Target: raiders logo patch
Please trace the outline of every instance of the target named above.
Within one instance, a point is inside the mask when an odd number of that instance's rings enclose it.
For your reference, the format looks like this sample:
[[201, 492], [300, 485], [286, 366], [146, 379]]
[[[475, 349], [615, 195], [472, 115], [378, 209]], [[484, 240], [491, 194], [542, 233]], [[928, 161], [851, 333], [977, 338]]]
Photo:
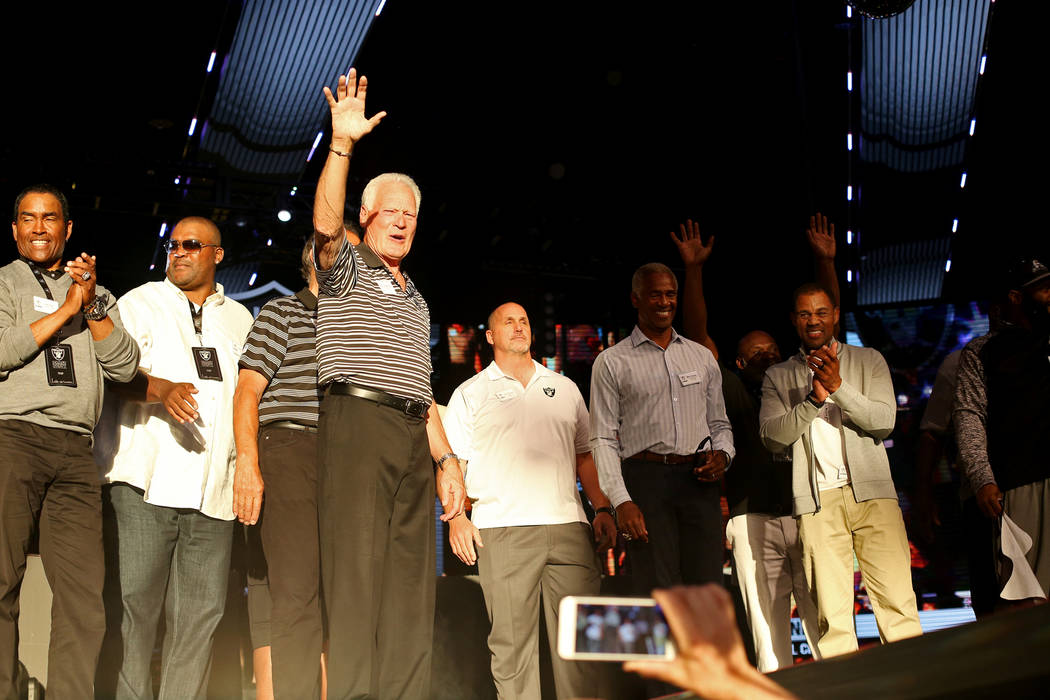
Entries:
[[544, 387], [543, 390], [545, 394], [549, 397], [554, 397], [555, 395], [555, 389], [552, 387]]

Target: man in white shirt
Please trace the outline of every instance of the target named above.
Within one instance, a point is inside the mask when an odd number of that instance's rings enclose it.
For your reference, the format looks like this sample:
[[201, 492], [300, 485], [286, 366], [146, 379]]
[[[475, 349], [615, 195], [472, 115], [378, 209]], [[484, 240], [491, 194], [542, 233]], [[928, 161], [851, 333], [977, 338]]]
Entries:
[[136, 287], [117, 302], [122, 319], [141, 350], [139, 376], [122, 394], [97, 430], [99, 462], [107, 482], [107, 560], [116, 564], [122, 607], [121, 626], [123, 657], [116, 688], [117, 698], [152, 697], [150, 664], [160, 612], [166, 611], [160, 692], [160, 698], [197, 698], [206, 695], [214, 631], [224, 612], [232, 540], [235, 451], [232, 428], [232, 403], [241, 348], [253, 321], [249, 310], [226, 296], [215, 282], [215, 269], [223, 257], [219, 229], [208, 219], [193, 216], [177, 223], [169, 240], [166, 279]]
[[[518, 304], [507, 302], [490, 314], [486, 336], [494, 351], [494, 363], [455, 389], [443, 419], [450, 444], [466, 466], [467, 495], [473, 504], [470, 521], [462, 513], [450, 521], [450, 540], [454, 553], [468, 565], [477, 562], [491, 625], [489, 640], [493, 678], [500, 698], [539, 698], [538, 627], [541, 592], [551, 650], [556, 650], [558, 604], [565, 595], [598, 594], [601, 579], [594, 544], [602, 551], [612, 545], [616, 532], [610, 503], [599, 487], [597, 472], [589, 448], [588, 416], [581, 394], [573, 382], [533, 361], [530, 354], [531, 332], [526, 311]], [[595, 673], [584, 664], [568, 662], [551, 654], [558, 697], [596, 696]], [[577, 488], [577, 477], [596, 512], [592, 536]]]

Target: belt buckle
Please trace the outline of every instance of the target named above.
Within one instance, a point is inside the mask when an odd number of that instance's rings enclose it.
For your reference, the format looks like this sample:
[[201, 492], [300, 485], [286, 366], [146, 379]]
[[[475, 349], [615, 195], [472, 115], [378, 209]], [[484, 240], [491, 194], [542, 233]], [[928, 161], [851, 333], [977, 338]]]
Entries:
[[412, 400], [408, 400], [405, 405], [404, 412], [411, 417], [422, 418], [425, 416], [427, 408], [424, 402]]

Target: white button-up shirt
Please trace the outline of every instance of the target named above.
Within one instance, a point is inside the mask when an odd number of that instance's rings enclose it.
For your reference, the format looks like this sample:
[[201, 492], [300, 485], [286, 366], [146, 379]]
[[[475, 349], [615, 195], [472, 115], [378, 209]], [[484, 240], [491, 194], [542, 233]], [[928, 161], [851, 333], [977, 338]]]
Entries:
[[[176, 382], [187, 382], [195, 385], [198, 419], [191, 423], [178, 423], [158, 401], [150, 403], [116, 397], [114, 392], [107, 392], [103, 417], [96, 432], [96, 457], [107, 482], [125, 482], [144, 491], [145, 502], [160, 506], [193, 509], [220, 520], [233, 520], [232, 493], [235, 456], [232, 421], [233, 401], [241, 349], [254, 319], [243, 305], [224, 296], [221, 284], [203, 303], [200, 338], [196, 333], [188, 301], [183, 292], [167, 279], [134, 288], [118, 301], [118, 308], [126, 329], [137, 342], [141, 351], [140, 369], [153, 376]], [[223, 381], [200, 379], [191, 349], [197, 345], [216, 349]]]

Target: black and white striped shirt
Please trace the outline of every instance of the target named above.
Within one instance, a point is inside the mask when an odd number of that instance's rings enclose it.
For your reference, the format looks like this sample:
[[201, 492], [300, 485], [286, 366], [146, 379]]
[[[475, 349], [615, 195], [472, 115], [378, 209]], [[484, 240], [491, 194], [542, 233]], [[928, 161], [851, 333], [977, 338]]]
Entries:
[[348, 381], [360, 386], [383, 391], [399, 397], [428, 402], [432, 401], [429, 308], [406, 274], [406, 289], [402, 290], [382, 261], [367, 245], [353, 246], [344, 240], [334, 263], [330, 269], [316, 271], [320, 287], [317, 324], [317, 347], [319, 383], [322, 387], [333, 381]]
[[251, 328], [239, 362], [239, 367], [256, 371], [266, 377], [269, 383], [262, 395], [259, 406], [259, 426], [276, 421], [290, 421], [309, 426], [317, 426], [320, 391], [317, 380], [317, 367], [315, 343], [315, 329], [317, 298], [305, 287], [294, 296], [275, 299], [265, 304]]

